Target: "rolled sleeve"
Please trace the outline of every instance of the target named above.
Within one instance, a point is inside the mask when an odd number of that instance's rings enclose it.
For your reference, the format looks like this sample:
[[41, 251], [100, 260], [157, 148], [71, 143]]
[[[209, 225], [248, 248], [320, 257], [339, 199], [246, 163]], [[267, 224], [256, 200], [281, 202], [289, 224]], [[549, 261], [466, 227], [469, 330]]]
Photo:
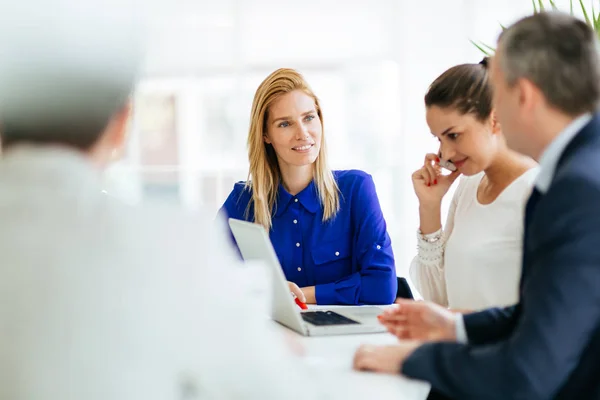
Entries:
[[335, 282], [317, 285], [315, 287], [315, 293], [317, 304], [348, 305], [352, 305], [359, 304], [359, 297], [361, 286], [361, 276], [359, 273], [355, 273]]

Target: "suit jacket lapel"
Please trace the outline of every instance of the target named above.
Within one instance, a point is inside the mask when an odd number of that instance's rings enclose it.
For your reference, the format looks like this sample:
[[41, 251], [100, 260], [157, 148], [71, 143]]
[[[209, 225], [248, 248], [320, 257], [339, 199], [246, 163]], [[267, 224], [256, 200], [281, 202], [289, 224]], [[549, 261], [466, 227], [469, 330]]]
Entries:
[[522, 267], [520, 285], [520, 291], [522, 291], [524, 282], [530, 261], [529, 244], [530, 227], [535, 211], [535, 209], [540, 200], [543, 196], [539, 190], [535, 186], [527, 202], [525, 210], [524, 223], [523, 246]]

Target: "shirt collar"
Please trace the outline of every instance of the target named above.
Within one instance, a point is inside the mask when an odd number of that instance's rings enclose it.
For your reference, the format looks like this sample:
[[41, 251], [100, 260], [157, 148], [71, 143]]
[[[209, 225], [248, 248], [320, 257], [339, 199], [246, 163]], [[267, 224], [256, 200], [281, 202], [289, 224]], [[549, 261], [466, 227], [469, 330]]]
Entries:
[[22, 184], [29, 184], [41, 188], [45, 187], [60, 190], [85, 190], [90, 189], [99, 193], [101, 189], [101, 173], [95, 169], [82, 153], [65, 147], [53, 146], [35, 146], [22, 144], [11, 147], [2, 154], [0, 165], [0, 178], [17, 180]]
[[312, 213], [316, 213], [320, 207], [320, 202], [314, 182], [313, 180], [308, 186], [295, 196], [292, 195], [285, 189], [281, 183], [279, 184], [275, 216], [280, 216], [286, 211], [291, 202], [295, 201], [295, 199], [308, 211]]
[[553, 179], [556, 168], [561, 156], [566, 148], [576, 135], [589, 123], [592, 118], [591, 113], [586, 113], [575, 119], [557, 136], [543, 152], [539, 160], [540, 170], [535, 183], [536, 188], [543, 194], [547, 192]]

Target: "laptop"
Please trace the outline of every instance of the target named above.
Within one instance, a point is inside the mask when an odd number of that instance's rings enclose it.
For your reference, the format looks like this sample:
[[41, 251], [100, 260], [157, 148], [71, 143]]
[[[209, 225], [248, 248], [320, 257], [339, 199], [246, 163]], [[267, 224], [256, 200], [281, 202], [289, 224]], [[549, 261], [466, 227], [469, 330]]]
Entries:
[[386, 332], [385, 327], [379, 323], [376, 316], [383, 312], [383, 308], [371, 306], [333, 306], [329, 308], [322, 308], [303, 310], [296, 304], [289, 290], [288, 284], [272, 244], [266, 231], [261, 225], [229, 218], [228, 222], [244, 260], [263, 260], [272, 271], [273, 275], [273, 291], [271, 316], [273, 320], [305, 336], [316, 336]]

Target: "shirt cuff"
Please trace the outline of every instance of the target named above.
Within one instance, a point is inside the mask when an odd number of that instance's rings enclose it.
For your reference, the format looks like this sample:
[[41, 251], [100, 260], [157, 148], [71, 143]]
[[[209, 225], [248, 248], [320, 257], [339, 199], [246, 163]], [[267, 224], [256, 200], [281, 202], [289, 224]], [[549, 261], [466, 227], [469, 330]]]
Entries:
[[443, 235], [443, 230], [441, 227], [438, 231], [431, 233], [427, 234], [423, 234], [420, 230], [421, 229], [417, 230], [417, 236], [419, 241], [422, 242], [430, 243], [434, 243], [442, 239]]
[[317, 305], [323, 305], [321, 304], [329, 305], [338, 304], [336, 293], [336, 286], [335, 282], [331, 282], [333, 283], [321, 284], [315, 286], [315, 296]]
[[468, 339], [465, 326], [463, 315], [459, 313], [455, 314], [455, 327], [456, 341], [461, 344], [468, 344]]

